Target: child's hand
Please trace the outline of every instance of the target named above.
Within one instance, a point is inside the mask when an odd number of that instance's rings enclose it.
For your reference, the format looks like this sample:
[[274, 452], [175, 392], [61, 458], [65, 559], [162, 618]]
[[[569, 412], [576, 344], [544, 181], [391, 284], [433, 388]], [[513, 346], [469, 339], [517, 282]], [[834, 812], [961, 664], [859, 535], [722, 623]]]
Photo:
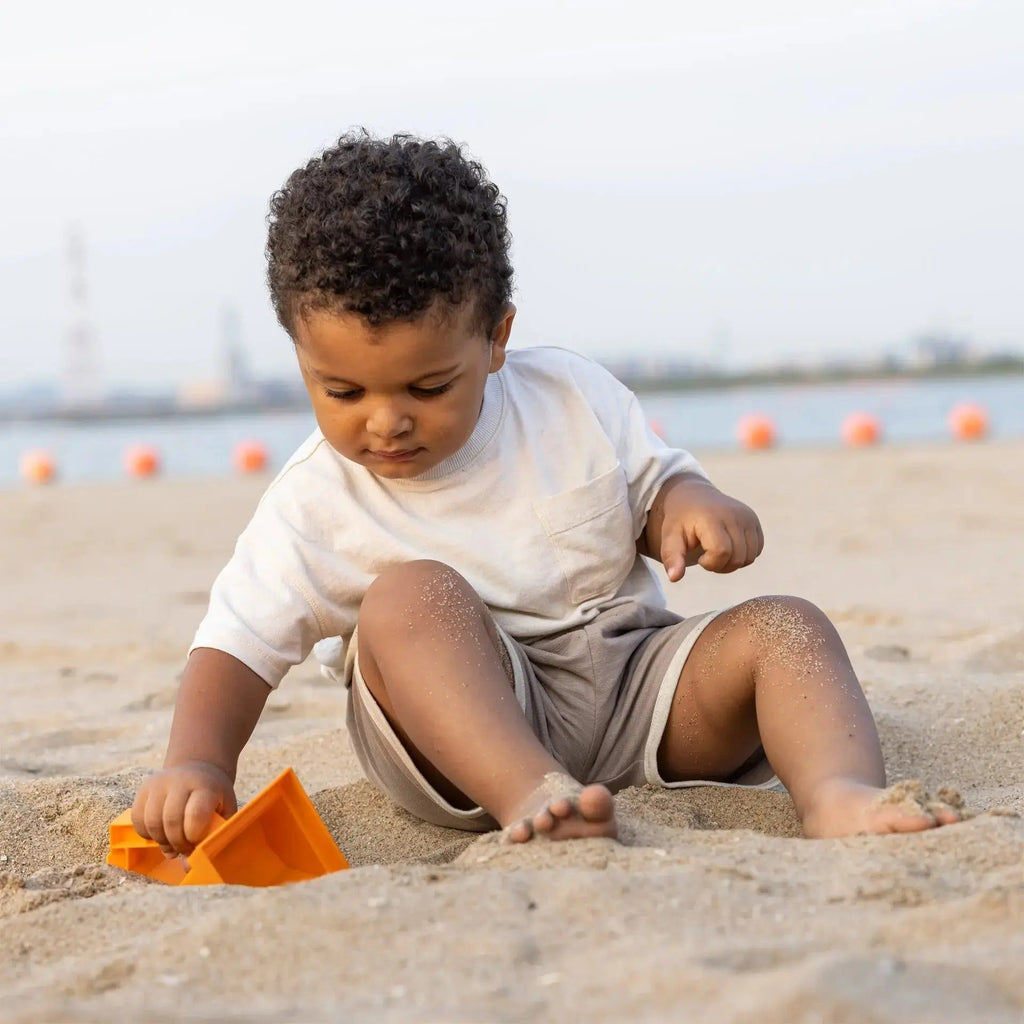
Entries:
[[652, 507], [648, 522], [647, 549], [657, 551], [670, 580], [674, 582], [682, 578], [687, 564], [698, 564], [709, 571], [727, 573], [748, 565], [761, 553], [765, 541], [757, 515], [747, 505], [722, 493], [705, 480], [676, 478], [666, 483]]
[[226, 817], [236, 812], [237, 805], [231, 778], [221, 767], [207, 762], [191, 762], [166, 769], [148, 779], [139, 789], [132, 808], [132, 824], [139, 836], [156, 841], [167, 856], [188, 855], [207, 834], [214, 812]]

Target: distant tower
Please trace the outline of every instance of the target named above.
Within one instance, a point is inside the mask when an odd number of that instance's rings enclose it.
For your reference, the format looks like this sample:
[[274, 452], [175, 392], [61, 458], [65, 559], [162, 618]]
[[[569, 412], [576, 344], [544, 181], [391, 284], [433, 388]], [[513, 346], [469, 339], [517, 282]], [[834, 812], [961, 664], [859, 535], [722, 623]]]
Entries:
[[225, 396], [231, 401], [244, 400], [248, 395], [252, 381], [247, 356], [241, 340], [241, 323], [237, 308], [229, 305], [222, 310], [221, 320], [224, 367]]
[[63, 394], [65, 406], [76, 408], [96, 406], [102, 397], [95, 339], [88, 316], [88, 298], [85, 243], [81, 230], [75, 226], [68, 228], [66, 249], [69, 278], [69, 321], [65, 347]]

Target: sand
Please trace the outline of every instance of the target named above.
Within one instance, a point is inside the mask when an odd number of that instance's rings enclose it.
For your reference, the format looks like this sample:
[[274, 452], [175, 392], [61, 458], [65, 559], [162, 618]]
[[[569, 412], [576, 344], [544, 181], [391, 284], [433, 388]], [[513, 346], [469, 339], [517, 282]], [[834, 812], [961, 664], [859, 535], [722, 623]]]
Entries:
[[[715, 455], [704, 459], [720, 486], [752, 504], [763, 518], [768, 547], [755, 567], [724, 577], [693, 568], [671, 590], [672, 607], [691, 614], [762, 593], [795, 593], [819, 603], [836, 622], [874, 707], [892, 780], [918, 780], [926, 793], [955, 788], [973, 816], [964, 824], [923, 834], [804, 841], [786, 794], [754, 791], [632, 789], [618, 796], [623, 839], [511, 846], [417, 822], [363, 782], [344, 730], [344, 695], [309, 663], [294, 670], [272, 699], [240, 766], [238, 794], [246, 800], [286, 765], [293, 765], [354, 869], [308, 883], [273, 889], [166, 887], [105, 867], [106, 825], [129, 804], [139, 780], [161, 761], [182, 656], [203, 609], [205, 594], [266, 481], [243, 479], [171, 481], [10, 491], [0, 494], [0, 693], [0, 986], [3, 1020], [510, 1021], [578, 1019], [715, 1022], [1019, 1022], [1024, 1014], [1024, 635], [1020, 582], [1024, 553], [1024, 443]], [[894, 798], [919, 799], [911, 785]]]

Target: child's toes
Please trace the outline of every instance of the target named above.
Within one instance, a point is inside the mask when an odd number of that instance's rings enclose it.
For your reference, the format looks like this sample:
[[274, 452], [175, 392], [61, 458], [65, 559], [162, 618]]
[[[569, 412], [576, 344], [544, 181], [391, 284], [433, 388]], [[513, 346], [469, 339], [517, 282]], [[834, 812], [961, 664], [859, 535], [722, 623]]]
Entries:
[[592, 785], [584, 788], [577, 798], [579, 810], [584, 819], [591, 822], [602, 822], [610, 820], [613, 816], [614, 806], [612, 795], [603, 785]]
[[569, 797], [564, 797], [554, 801], [548, 805], [548, 810], [554, 817], [564, 819], [569, 817], [577, 811], [577, 809], [573, 801]]
[[935, 800], [928, 803], [928, 811], [934, 816], [936, 823], [940, 826], [954, 824], [961, 821], [961, 816], [955, 808], [941, 801]]
[[532, 820], [533, 827], [537, 832], [544, 833], [549, 833], [555, 828], [556, 819], [550, 809], [546, 807], [535, 815]]
[[528, 842], [533, 836], [533, 826], [529, 820], [525, 819], [517, 823], [508, 827], [505, 831], [508, 842], [521, 843]]

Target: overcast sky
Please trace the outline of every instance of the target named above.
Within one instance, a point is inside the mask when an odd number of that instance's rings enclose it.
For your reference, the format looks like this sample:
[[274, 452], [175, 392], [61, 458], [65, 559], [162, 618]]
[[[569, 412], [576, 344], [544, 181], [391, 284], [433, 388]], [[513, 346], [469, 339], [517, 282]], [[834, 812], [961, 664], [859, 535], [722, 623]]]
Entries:
[[483, 162], [508, 198], [518, 284], [515, 344], [563, 344], [599, 357], [636, 351], [725, 359], [732, 365], [782, 358], [882, 350], [929, 329], [967, 334], [986, 345], [1024, 348], [1024, 59], [1024, 5], [1018, 0], [813, 0], [566, 2], [421, 1], [244, 3], [179, 0], [156, 13], [146, 3], [3, 4], [0, 27], [0, 386], [60, 376], [69, 311], [65, 240], [69, 224], [79, 224], [87, 241], [90, 315], [105, 382], [154, 386], [213, 376], [221, 363], [223, 309], [234, 306], [255, 368], [262, 373], [292, 373], [290, 343], [271, 315], [263, 280], [266, 200], [292, 170], [350, 126], [453, 137]]

